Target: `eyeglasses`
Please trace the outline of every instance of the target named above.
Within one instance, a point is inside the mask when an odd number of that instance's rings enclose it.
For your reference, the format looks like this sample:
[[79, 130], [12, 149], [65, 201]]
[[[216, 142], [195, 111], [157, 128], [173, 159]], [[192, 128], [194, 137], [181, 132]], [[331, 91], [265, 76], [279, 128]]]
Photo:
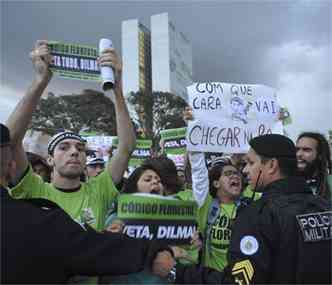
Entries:
[[226, 171], [225, 171], [222, 173], [222, 177], [223, 176], [229, 177], [233, 175], [240, 176], [241, 176], [241, 173], [239, 171], [233, 170], [228, 170]]

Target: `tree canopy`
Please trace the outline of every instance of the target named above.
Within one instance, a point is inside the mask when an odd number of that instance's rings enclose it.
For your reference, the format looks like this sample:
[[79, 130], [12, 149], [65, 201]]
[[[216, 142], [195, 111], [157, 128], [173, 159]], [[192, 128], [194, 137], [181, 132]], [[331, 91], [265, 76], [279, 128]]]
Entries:
[[88, 132], [91, 131], [107, 135], [116, 135], [115, 112], [113, 102], [102, 93], [97, 91], [85, 89], [81, 94], [77, 94], [60, 96], [56, 96], [52, 93], [49, 93], [47, 98], [42, 98], [38, 106], [37, 110], [33, 115], [31, 128], [34, 130], [40, 130], [52, 135], [60, 129], [67, 129], [78, 133], [83, 130]]
[[[57, 96], [52, 93], [48, 94], [47, 98], [42, 98], [38, 106], [37, 110], [33, 115], [31, 129], [38, 130], [53, 135], [61, 129], [67, 129], [78, 133], [82, 131], [114, 136], [116, 136], [116, 127], [115, 110], [113, 102], [101, 92], [93, 90], [87, 89], [80, 94]], [[132, 118], [136, 131], [138, 137], [142, 136], [153, 140], [156, 143], [159, 139], [159, 132], [164, 129], [176, 128], [186, 126], [182, 118], [182, 112], [187, 103], [181, 98], [169, 93], [159, 92], [155, 92], [148, 94], [138, 92], [129, 94], [128, 101], [130, 110], [135, 110], [137, 114], [136, 118], [132, 114]], [[142, 135], [142, 129], [145, 134]]]
[[141, 92], [132, 92], [128, 98], [129, 103], [133, 106], [137, 114], [137, 118], [133, 120], [137, 126], [143, 130], [146, 137], [151, 138], [155, 141], [155, 140], [159, 139], [159, 134], [161, 130], [181, 127], [185, 126], [185, 122], [183, 121], [182, 114], [184, 109], [187, 104], [182, 98], [167, 92], [154, 92], [150, 94], [146, 94]]

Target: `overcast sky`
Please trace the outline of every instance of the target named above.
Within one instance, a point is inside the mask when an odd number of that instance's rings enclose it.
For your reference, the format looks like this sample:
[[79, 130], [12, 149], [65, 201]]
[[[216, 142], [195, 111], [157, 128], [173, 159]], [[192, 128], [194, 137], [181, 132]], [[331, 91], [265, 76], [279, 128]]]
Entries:
[[[32, 66], [28, 56], [36, 40], [43, 39], [91, 45], [96, 45], [101, 37], [108, 37], [112, 39], [115, 47], [121, 51], [121, 21], [138, 17], [149, 28], [151, 15], [166, 12], [179, 30], [185, 33], [192, 42], [193, 58], [193, 72], [195, 81], [213, 81], [268, 85], [277, 89], [280, 103], [288, 107], [292, 115], [293, 123], [287, 130], [293, 139], [300, 131], [311, 130], [326, 133], [328, 129], [332, 129], [332, 95], [331, 91], [332, 69], [332, 0], [294, 1], [170, 1], [5, 1], [1, 0], [1, 55], [0, 122], [5, 121], [10, 112], [29, 85], [33, 75]], [[78, 93], [84, 88], [101, 89], [94, 83], [84, 83], [54, 77], [47, 90], [56, 93]]]

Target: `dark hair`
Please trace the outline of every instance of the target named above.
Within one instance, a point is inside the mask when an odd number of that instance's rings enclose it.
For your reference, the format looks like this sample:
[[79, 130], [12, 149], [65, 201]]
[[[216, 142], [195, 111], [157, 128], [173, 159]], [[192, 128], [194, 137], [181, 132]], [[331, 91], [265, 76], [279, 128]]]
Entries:
[[275, 158], [278, 162], [279, 167], [281, 175], [285, 176], [286, 177], [295, 176], [297, 172], [297, 162], [296, 158], [280, 157], [269, 157], [261, 155], [258, 155], [260, 158], [263, 164], [265, 164], [268, 160], [272, 160], [270, 159]]
[[216, 198], [218, 189], [214, 186], [213, 182], [219, 179], [225, 166], [231, 166], [237, 169], [230, 161], [228, 162], [227, 163], [225, 159], [225, 163], [220, 163], [220, 162], [214, 166], [209, 170], [209, 187], [210, 195], [214, 198]]
[[162, 184], [166, 187], [167, 193], [168, 195], [177, 193], [178, 192], [182, 189], [183, 185], [180, 180], [179, 180], [175, 163], [171, 159], [164, 155], [157, 157], [148, 159], [143, 162], [142, 166], [149, 166], [154, 169], [156, 169], [156, 171], [159, 175], [161, 179]]
[[44, 158], [37, 154], [29, 152], [26, 152], [27, 158], [30, 164], [34, 171], [35, 171], [35, 167], [38, 165], [42, 165], [45, 171], [45, 175], [41, 178], [46, 182], [50, 182], [51, 180], [51, 176], [52, 168], [47, 162]]
[[331, 153], [328, 141], [326, 139], [322, 134], [314, 132], [302, 132], [297, 139], [297, 143], [301, 138], [309, 138], [314, 139], [317, 143], [317, 152], [318, 168], [317, 170], [319, 182], [319, 190], [320, 196], [325, 197], [329, 197], [330, 194], [329, 191], [327, 180], [328, 175], [332, 173]]
[[123, 187], [122, 193], [137, 193], [138, 191], [137, 185], [138, 181], [143, 174], [146, 170], [151, 170], [155, 171], [160, 177], [159, 173], [153, 166], [149, 165], [141, 165], [133, 171], [131, 175], [128, 178]]

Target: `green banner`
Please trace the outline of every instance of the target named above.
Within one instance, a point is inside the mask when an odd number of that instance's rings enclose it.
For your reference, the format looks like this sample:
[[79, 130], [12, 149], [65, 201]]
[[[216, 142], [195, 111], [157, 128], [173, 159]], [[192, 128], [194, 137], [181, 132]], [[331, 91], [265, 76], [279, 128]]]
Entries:
[[61, 77], [73, 79], [84, 80], [100, 81], [100, 70], [97, 61], [98, 52], [96, 47], [83, 45], [73, 44], [68, 44], [60, 42], [53, 41], [48, 43], [48, 46], [51, 52], [53, 59], [50, 67], [53, 72]]
[[119, 196], [117, 213], [119, 219], [121, 219], [125, 224], [124, 232], [128, 235], [135, 238], [154, 239], [163, 240], [169, 243], [180, 244], [185, 244], [190, 242], [193, 233], [197, 227], [197, 206], [195, 202], [189, 201], [183, 201], [172, 198], [149, 194], [123, 194]]
[[181, 128], [173, 129], [163, 130], [160, 132], [161, 138], [164, 142], [164, 151], [168, 156], [168, 154], [172, 155], [179, 154], [185, 154], [186, 150], [186, 128], [184, 127], [185, 128]]
[[[129, 166], [134, 167], [140, 166], [143, 161], [151, 156], [151, 151], [150, 151], [152, 144], [152, 140], [142, 140], [138, 139], [137, 141], [136, 139], [136, 146], [134, 151], [133, 152], [129, 161]], [[116, 136], [112, 141], [112, 146], [113, 152], [115, 151], [118, 146], [118, 139]]]

